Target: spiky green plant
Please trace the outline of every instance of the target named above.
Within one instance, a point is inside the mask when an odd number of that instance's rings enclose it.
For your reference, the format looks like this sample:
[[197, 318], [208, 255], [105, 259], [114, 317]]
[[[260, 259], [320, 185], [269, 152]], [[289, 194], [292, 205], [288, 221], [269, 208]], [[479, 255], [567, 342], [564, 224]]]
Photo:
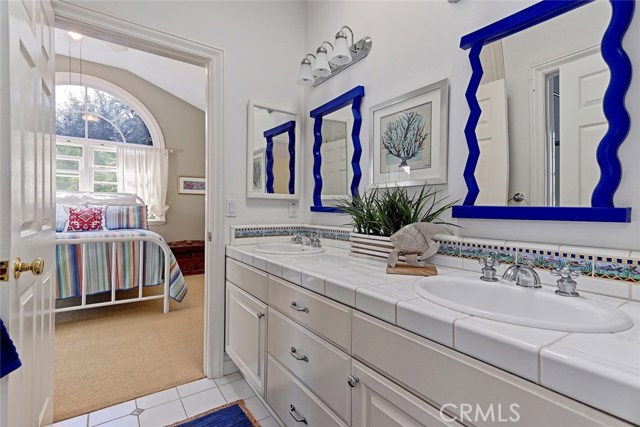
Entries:
[[407, 187], [394, 187], [386, 189], [373, 188], [361, 196], [340, 198], [337, 203], [343, 214], [351, 216], [351, 224], [358, 233], [382, 236], [390, 236], [406, 225], [417, 222], [430, 222], [458, 226], [441, 220], [440, 216], [459, 201], [445, 203], [449, 197], [438, 198], [438, 192], [434, 187], [425, 185], [419, 191], [410, 196]]

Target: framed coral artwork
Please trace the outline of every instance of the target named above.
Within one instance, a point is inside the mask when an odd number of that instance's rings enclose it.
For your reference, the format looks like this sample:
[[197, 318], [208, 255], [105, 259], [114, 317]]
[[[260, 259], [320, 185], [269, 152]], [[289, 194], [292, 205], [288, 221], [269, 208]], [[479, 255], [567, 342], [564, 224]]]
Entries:
[[373, 186], [407, 186], [429, 184], [442, 184], [447, 182], [448, 120], [448, 79], [441, 81], [408, 93], [372, 107], [370, 113], [371, 132], [371, 163], [373, 167], [372, 176]]

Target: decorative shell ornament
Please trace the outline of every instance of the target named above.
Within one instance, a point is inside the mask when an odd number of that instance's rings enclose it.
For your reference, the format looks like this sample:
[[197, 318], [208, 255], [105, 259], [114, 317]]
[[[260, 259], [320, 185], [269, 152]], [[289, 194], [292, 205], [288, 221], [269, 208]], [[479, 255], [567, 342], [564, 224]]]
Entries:
[[400, 255], [404, 255], [408, 263], [414, 266], [419, 266], [418, 257], [425, 259], [437, 253], [439, 247], [439, 243], [433, 240], [433, 236], [444, 233], [453, 234], [445, 225], [422, 222], [407, 225], [395, 233], [390, 237], [390, 241], [394, 245], [394, 249], [390, 254], [388, 260], [389, 266], [395, 267], [398, 261]]

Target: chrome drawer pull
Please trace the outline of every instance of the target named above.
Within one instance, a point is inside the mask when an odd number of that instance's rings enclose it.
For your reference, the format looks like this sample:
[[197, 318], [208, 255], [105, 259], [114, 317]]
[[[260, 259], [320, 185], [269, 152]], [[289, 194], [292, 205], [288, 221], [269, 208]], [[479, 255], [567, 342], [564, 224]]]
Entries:
[[303, 361], [308, 363], [309, 361], [308, 357], [305, 355], [301, 356], [297, 353], [297, 349], [296, 348], [292, 346], [290, 350], [290, 355], [299, 361]]
[[349, 375], [347, 381], [348, 385], [353, 388], [359, 383], [359, 378], [355, 376], [351, 375]]
[[259, 312], [257, 313], [256, 314], [257, 318], [260, 319], [264, 317], [264, 313], [260, 312]]
[[291, 301], [290, 306], [292, 308], [297, 311], [302, 312], [309, 313], [309, 309], [308, 308], [303, 306], [299, 306], [296, 302], [297, 301]]
[[289, 413], [293, 418], [296, 422], [307, 424], [308, 424], [306, 418], [299, 415], [296, 410], [294, 406], [294, 405], [291, 404]]

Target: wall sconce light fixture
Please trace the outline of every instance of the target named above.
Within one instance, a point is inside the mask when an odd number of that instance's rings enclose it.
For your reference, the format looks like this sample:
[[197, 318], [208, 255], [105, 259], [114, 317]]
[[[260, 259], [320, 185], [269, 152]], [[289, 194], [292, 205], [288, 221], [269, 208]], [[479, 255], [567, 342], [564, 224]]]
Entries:
[[[310, 86], [317, 86], [351, 65], [366, 57], [370, 52], [372, 45], [372, 41], [370, 37], [365, 37], [354, 43], [353, 31], [347, 26], [343, 26], [335, 36], [335, 40], [333, 44], [327, 41], [323, 41], [316, 51], [315, 55], [310, 53], [305, 56], [301, 62], [298, 78], [300, 83]], [[343, 31], [347, 29], [351, 35], [351, 45], [348, 44], [347, 34]], [[330, 56], [325, 45], [331, 46], [331, 52]], [[314, 57], [313, 67], [309, 57]]]

